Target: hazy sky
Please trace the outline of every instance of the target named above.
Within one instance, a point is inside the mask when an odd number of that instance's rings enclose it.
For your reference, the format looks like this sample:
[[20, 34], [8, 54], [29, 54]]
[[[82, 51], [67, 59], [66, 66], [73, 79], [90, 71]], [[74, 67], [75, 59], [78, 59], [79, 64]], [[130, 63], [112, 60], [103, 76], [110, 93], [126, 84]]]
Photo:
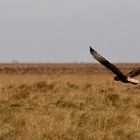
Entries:
[[0, 62], [10, 62], [13, 60], [17, 60], [20, 62], [89, 62], [96, 62], [89, 53], [89, 47], [90, 45], [98, 51], [112, 62], [140, 62], [140, 0], [0, 0]]

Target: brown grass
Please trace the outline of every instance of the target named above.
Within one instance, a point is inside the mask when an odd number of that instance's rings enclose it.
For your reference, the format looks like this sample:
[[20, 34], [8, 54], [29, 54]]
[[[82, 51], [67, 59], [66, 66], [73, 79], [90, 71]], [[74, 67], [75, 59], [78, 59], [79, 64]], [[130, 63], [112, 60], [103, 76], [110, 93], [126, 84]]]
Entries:
[[[0, 79], [0, 140], [140, 140], [140, 85], [123, 84], [119, 82], [114, 82], [111, 74], [99, 65], [83, 64], [73, 65], [75, 64], [55, 65], [50, 64], [50, 65], [0, 65], [1, 72]], [[135, 64], [127, 65], [119, 65], [125, 72], [137, 65]]]

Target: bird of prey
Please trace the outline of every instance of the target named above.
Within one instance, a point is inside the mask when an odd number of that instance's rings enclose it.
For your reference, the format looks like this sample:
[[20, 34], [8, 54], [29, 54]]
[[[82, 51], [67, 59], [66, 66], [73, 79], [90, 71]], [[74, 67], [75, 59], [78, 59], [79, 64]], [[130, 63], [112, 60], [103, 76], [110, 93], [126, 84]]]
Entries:
[[134, 69], [127, 74], [123, 74], [116, 66], [112, 64], [102, 56], [93, 49], [90, 47], [90, 52], [94, 58], [107, 68], [111, 71], [116, 75], [114, 78], [114, 80], [123, 82], [124, 83], [140, 84], [140, 81], [137, 80], [132, 77], [134, 77], [140, 74], [140, 67]]

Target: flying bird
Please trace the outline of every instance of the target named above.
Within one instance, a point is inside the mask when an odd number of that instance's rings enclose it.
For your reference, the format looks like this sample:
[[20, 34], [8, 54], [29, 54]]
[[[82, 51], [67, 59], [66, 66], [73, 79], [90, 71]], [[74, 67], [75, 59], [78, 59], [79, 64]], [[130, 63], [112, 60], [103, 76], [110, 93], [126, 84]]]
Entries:
[[134, 77], [140, 74], [140, 67], [134, 69], [127, 74], [123, 74], [118, 68], [107, 60], [93, 49], [90, 47], [90, 52], [94, 58], [107, 68], [111, 71], [116, 75], [114, 78], [114, 80], [123, 82], [124, 83], [140, 84], [140, 81], [137, 80], [132, 77]]

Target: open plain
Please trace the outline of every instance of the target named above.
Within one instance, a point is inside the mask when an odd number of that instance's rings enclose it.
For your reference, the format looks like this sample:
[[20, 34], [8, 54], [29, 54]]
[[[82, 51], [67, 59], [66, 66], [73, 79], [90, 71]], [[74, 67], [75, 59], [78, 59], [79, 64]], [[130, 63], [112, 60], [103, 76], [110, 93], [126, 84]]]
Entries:
[[[112, 73], [107, 70], [99, 64], [1, 64], [0, 67], [0, 140], [140, 140], [140, 85], [125, 84], [120, 82], [114, 81]], [[136, 67], [140, 67], [140, 64], [116, 64], [125, 73]], [[139, 75], [136, 79], [140, 79]]]

